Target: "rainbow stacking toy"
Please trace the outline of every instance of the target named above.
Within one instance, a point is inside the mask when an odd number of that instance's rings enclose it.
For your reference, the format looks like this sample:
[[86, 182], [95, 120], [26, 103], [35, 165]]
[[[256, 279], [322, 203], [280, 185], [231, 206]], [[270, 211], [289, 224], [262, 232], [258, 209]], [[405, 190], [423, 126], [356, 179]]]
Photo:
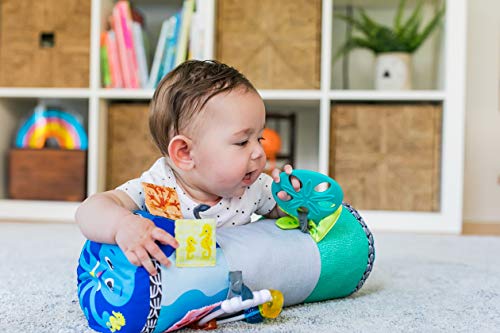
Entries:
[[48, 138], [53, 138], [61, 149], [72, 149], [87, 150], [88, 142], [87, 136], [83, 127], [76, 117], [70, 113], [58, 110], [47, 110], [42, 106], [38, 106], [32, 114], [23, 124], [18, 131], [15, 142], [16, 148], [30, 148], [39, 149], [43, 148]]

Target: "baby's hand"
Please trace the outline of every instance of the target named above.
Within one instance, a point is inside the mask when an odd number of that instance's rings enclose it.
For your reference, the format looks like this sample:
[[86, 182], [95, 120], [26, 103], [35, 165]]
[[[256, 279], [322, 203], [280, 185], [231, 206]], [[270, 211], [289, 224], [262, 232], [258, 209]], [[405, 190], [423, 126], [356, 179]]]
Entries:
[[171, 263], [164, 253], [156, 243], [158, 241], [163, 244], [171, 246], [176, 249], [179, 245], [176, 239], [164, 230], [155, 226], [151, 220], [134, 215], [128, 215], [122, 222], [115, 236], [115, 241], [122, 250], [129, 261], [136, 266], [142, 266], [152, 275], [156, 275], [157, 272], [151, 260], [150, 256], [156, 259], [164, 266], [170, 267]]
[[[298, 178], [294, 176], [291, 176], [290, 181], [295, 191], [299, 191], [301, 187], [301, 184]], [[272, 172], [272, 177], [274, 181], [274, 182], [279, 183], [280, 181], [280, 176], [281, 170], [279, 169], [274, 169]], [[277, 194], [280, 199], [284, 201], [287, 201], [291, 199], [290, 195], [288, 194], [284, 191], [281, 191], [277, 193]], [[291, 175], [293, 169], [291, 165], [287, 164], [283, 168], [285, 172], [287, 175]]]

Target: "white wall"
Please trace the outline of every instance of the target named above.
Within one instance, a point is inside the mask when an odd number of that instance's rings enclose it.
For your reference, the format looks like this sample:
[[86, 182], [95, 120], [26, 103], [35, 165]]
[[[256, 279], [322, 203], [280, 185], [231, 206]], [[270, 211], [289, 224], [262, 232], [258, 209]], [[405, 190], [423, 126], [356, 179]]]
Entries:
[[500, 56], [500, 0], [468, 0], [467, 71], [466, 100], [466, 131], [464, 197], [464, 220], [470, 222], [493, 222], [500, 223], [500, 114], [499, 106]]

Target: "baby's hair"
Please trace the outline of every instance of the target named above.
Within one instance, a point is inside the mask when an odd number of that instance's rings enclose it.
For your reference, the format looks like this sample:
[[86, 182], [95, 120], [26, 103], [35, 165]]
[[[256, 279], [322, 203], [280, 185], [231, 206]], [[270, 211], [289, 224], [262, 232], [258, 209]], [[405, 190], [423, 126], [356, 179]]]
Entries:
[[246, 77], [234, 68], [214, 60], [190, 60], [179, 65], [161, 80], [153, 96], [150, 106], [149, 125], [151, 134], [155, 143], [163, 154], [168, 156], [168, 147], [171, 138], [178, 134], [188, 124], [195, 114], [199, 113], [210, 99], [219, 94], [242, 88], [246, 91], [258, 92]]

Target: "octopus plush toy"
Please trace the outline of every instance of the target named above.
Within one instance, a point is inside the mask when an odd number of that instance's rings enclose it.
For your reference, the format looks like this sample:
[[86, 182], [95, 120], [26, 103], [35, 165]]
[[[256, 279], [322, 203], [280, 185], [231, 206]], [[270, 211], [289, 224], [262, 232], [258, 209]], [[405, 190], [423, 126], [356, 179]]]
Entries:
[[[374, 241], [371, 233], [357, 211], [343, 201], [343, 194], [340, 187], [333, 179], [321, 174], [305, 170], [294, 170], [291, 176], [297, 177], [301, 184], [300, 190], [295, 191], [288, 175], [282, 172], [280, 183], [273, 183], [272, 192], [279, 206], [291, 216], [275, 220], [262, 220], [242, 226], [217, 229], [204, 224], [204, 220], [194, 220], [203, 231], [195, 236], [204, 241], [191, 244], [202, 247], [204, 255], [213, 257], [211, 264], [201, 267], [187, 267], [173, 265], [169, 268], [163, 267], [154, 260], [158, 274], [151, 277], [144, 268], [131, 265], [117, 245], [101, 244], [90, 241], [86, 242], [81, 253], [77, 270], [79, 301], [90, 327], [101, 332], [168, 332], [190, 325], [206, 327], [237, 319], [244, 319], [250, 322], [258, 322], [264, 317], [277, 317], [282, 306], [333, 299], [348, 296], [361, 288], [371, 272], [375, 258]], [[176, 220], [153, 215], [145, 211], [137, 211], [142, 217], [151, 219], [154, 223], [179, 239], [176, 233]], [[171, 246], [160, 245], [167, 257], [174, 263], [178, 254]], [[280, 200], [276, 194], [284, 190], [289, 196], [286, 201]], [[216, 237], [216, 244], [210, 241], [212, 232]]]

